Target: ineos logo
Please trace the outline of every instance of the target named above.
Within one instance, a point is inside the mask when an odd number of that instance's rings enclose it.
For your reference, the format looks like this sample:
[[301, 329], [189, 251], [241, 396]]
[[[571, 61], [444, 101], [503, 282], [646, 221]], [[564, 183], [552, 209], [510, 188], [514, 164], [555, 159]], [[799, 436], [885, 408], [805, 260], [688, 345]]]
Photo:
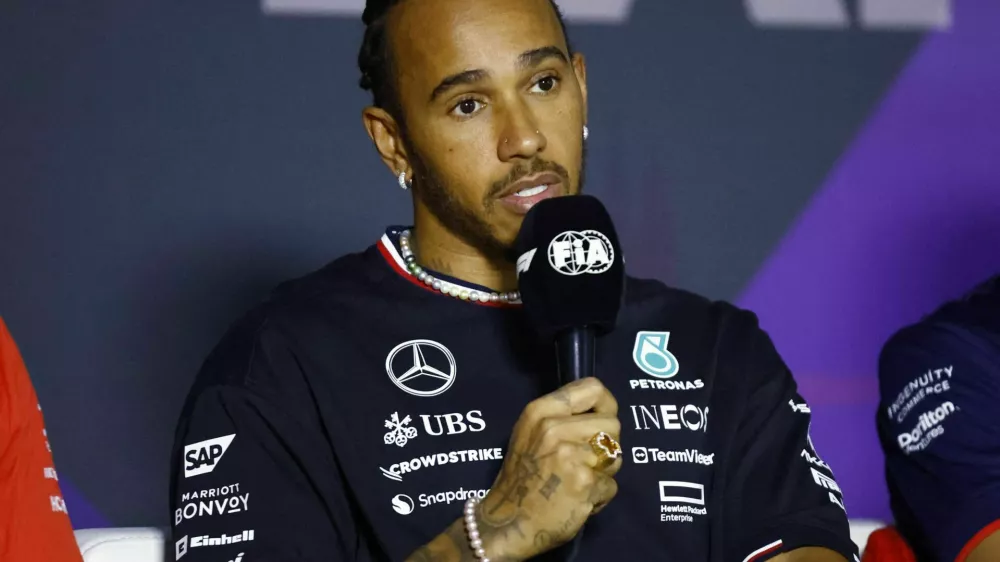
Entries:
[[641, 406], [630, 406], [636, 430], [647, 430], [651, 429], [668, 430], [675, 430], [686, 429], [692, 431], [707, 432], [708, 414], [709, 408], [690, 404], [679, 407], [675, 405]]
[[574, 276], [584, 274], [600, 274], [606, 272], [614, 262], [614, 250], [610, 241], [605, 235], [595, 230], [567, 231], [555, 237], [549, 245], [548, 252], [549, 263], [553, 269], [565, 275]]

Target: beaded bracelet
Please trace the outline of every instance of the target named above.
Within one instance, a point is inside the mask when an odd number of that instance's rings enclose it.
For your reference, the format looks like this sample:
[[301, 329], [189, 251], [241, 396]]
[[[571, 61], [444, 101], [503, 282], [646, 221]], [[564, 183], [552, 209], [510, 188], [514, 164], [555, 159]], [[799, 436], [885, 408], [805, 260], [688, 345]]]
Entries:
[[464, 512], [464, 517], [465, 527], [469, 541], [470, 546], [476, 557], [482, 562], [490, 562], [486, 555], [476, 521], [475, 512], [478, 502], [478, 498], [474, 497], [470, 497], [465, 503]]

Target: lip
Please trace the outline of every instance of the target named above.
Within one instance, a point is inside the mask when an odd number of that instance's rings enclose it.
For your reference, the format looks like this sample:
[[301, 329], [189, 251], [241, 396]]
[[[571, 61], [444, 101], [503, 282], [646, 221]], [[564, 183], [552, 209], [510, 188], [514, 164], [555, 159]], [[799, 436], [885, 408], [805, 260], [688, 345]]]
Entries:
[[[522, 179], [505, 190], [499, 199], [504, 206], [516, 214], [526, 214], [534, 205], [543, 200], [559, 196], [565, 189], [562, 178], [558, 174], [551, 172], [545, 172]], [[517, 197], [516, 193], [525, 189], [536, 187], [544, 184], [547, 188], [541, 193], [528, 197]]]

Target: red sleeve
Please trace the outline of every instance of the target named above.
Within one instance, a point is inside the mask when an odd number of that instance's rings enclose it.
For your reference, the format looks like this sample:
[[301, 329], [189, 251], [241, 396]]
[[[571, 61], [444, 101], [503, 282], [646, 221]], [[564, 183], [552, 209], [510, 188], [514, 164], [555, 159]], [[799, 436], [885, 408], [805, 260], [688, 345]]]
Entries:
[[46, 434], [40, 405], [19, 352], [4, 323], [0, 318], [0, 560], [41, 560], [59, 562], [80, 562], [82, 559], [63, 500]]
[[869, 537], [863, 553], [862, 562], [916, 562], [915, 556], [906, 542], [894, 527], [885, 527], [875, 531]]

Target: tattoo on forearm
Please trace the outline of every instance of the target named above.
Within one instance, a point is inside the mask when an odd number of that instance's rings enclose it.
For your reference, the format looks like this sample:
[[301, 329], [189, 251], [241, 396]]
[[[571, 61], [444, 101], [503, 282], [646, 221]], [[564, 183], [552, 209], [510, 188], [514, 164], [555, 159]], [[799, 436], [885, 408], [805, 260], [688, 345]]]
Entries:
[[546, 482], [544, 486], [540, 489], [540, 493], [546, 500], [550, 499], [552, 495], [557, 489], [561, 483], [561, 479], [556, 475], [552, 474]]

